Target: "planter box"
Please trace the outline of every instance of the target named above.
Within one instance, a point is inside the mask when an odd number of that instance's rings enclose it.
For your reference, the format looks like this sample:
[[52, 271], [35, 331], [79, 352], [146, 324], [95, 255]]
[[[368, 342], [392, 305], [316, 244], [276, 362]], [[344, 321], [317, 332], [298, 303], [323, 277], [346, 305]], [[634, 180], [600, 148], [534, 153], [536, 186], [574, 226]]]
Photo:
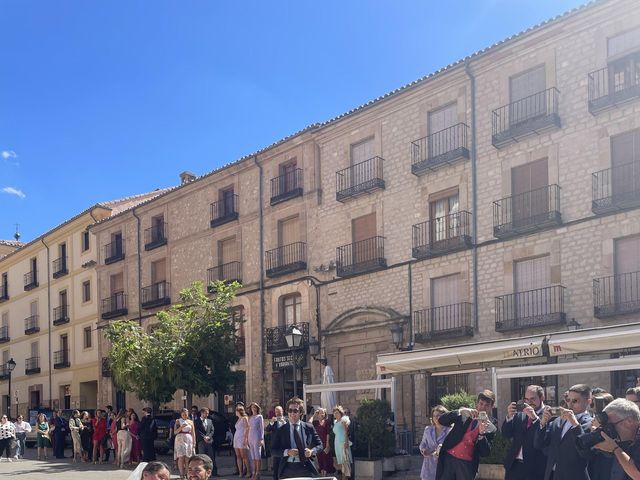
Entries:
[[405, 471], [410, 470], [411, 466], [411, 456], [409, 455], [399, 455], [394, 457], [395, 461], [395, 466], [397, 471]]
[[477, 477], [478, 480], [500, 480], [504, 479], [505, 471], [503, 465], [499, 464], [481, 464], [479, 465], [479, 469]]
[[389, 476], [393, 474], [396, 470], [395, 459], [395, 457], [386, 457], [382, 459], [382, 465], [383, 475], [385, 476]]
[[382, 480], [382, 463], [383, 463], [381, 459], [375, 460], [355, 459], [355, 477], [359, 480]]

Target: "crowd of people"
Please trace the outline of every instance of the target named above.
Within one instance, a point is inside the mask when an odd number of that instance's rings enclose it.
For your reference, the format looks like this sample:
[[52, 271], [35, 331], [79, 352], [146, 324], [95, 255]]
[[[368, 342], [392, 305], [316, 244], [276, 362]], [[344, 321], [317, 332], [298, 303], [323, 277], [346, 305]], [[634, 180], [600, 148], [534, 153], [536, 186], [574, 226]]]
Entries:
[[[507, 407], [504, 420], [500, 429], [503, 436], [511, 441], [504, 458], [505, 480], [640, 480], [640, 387], [629, 388], [624, 398], [616, 398], [599, 388], [592, 388], [585, 384], [576, 384], [564, 393], [558, 406], [546, 405], [544, 389], [537, 385], [530, 385], [525, 389], [524, 398], [511, 402]], [[475, 408], [460, 408], [450, 412], [440, 404], [431, 410], [431, 424], [426, 427], [419, 447], [423, 457], [421, 480], [475, 480], [481, 458], [490, 455], [499, 422], [492, 416], [496, 396], [489, 390], [484, 390], [477, 395]]]

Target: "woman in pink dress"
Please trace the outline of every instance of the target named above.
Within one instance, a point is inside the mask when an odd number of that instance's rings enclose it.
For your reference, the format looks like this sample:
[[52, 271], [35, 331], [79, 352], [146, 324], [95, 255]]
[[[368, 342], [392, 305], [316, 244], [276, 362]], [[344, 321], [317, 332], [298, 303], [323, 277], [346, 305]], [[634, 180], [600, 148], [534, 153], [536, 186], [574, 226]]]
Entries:
[[330, 422], [327, 420], [326, 409], [322, 408], [318, 408], [313, 416], [312, 423], [322, 441], [324, 448], [321, 452], [318, 452], [317, 457], [321, 476], [327, 476], [327, 474], [333, 473], [335, 470], [333, 466], [333, 459], [330, 454], [329, 435], [331, 428]]
[[133, 410], [130, 415], [129, 423], [128, 427], [131, 438], [132, 446], [131, 444], [130, 462], [136, 464], [140, 462], [141, 452], [141, 445], [139, 435], [139, 428], [140, 424], [137, 413]]
[[261, 451], [264, 444], [264, 422], [261, 413], [261, 408], [257, 403], [253, 402], [249, 406], [250, 417], [249, 418], [249, 434], [248, 438], [249, 456], [252, 463], [252, 476], [253, 480], [257, 480], [261, 467]]

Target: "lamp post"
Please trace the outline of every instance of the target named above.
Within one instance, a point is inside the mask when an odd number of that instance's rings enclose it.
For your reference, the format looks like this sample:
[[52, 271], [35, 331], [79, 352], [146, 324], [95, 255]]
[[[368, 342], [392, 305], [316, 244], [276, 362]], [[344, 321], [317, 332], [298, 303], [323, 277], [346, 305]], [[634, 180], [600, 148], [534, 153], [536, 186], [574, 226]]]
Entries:
[[309, 351], [310, 354], [313, 359], [321, 363], [321, 365], [326, 366], [328, 362], [326, 358], [322, 357], [320, 343], [316, 338], [312, 336], [308, 343]]
[[390, 330], [392, 335], [392, 340], [397, 349], [401, 349], [403, 344], [403, 329], [402, 325], [398, 323], [395, 323], [390, 326]]
[[294, 397], [297, 397], [297, 387], [296, 376], [297, 372], [296, 357], [296, 352], [300, 347], [302, 343], [303, 338], [303, 334], [300, 330], [296, 325], [291, 325], [287, 333], [285, 334], [285, 338], [287, 345], [291, 352], [292, 356], [293, 384], [293, 393]]
[[7, 415], [10, 420], [11, 418], [11, 390], [12, 372], [15, 368], [16, 366], [16, 362], [15, 362], [12, 357], [6, 364], [8, 372], [8, 377], [9, 381], [8, 388]]

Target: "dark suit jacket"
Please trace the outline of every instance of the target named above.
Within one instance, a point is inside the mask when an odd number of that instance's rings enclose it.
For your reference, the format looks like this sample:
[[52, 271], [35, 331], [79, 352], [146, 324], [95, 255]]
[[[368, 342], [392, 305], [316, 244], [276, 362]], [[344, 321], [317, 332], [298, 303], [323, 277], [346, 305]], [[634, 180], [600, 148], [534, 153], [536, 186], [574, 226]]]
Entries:
[[544, 480], [548, 480], [552, 474], [554, 465], [556, 465], [554, 479], [590, 480], [587, 469], [588, 459], [583, 456], [576, 446], [576, 437], [590, 430], [592, 418], [589, 412], [576, 415], [579, 425], [570, 428], [565, 435], [561, 437], [562, 430], [565, 422], [558, 418], [549, 423], [545, 428], [538, 427], [535, 432], [534, 447], [540, 450], [547, 448], [547, 459]]
[[207, 426], [205, 427], [202, 417], [197, 417], [194, 423], [196, 435], [197, 442], [199, 443], [204, 441], [204, 437], [206, 436], [210, 437], [213, 442], [214, 431], [214, 427], [212, 419], [208, 419]]
[[[470, 424], [476, 420], [462, 417], [456, 409], [439, 417], [439, 424], [447, 426], [452, 425], [452, 428], [444, 439], [438, 460], [436, 475], [437, 480], [442, 476], [445, 459], [450, 455], [446, 452], [461, 442]], [[495, 433], [492, 433], [478, 439], [475, 446], [473, 459], [474, 471], [477, 473], [480, 457], [488, 456], [490, 454], [491, 446]]]
[[528, 416], [521, 412], [516, 414], [512, 420], [503, 422], [501, 430], [504, 437], [513, 439], [509, 450], [505, 456], [504, 464], [506, 472], [511, 469], [521, 448], [523, 452], [523, 462], [531, 480], [540, 480], [544, 477], [547, 459], [543, 450], [539, 450], [534, 447], [534, 442], [536, 431], [539, 430], [539, 419], [532, 423], [531, 427], [527, 428], [528, 422]]
[[155, 419], [150, 415], [144, 415], [140, 422], [139, 432], [139, 436], [141, 440], [155, 440], [157, 436], [157, 427]]
[[[280, 462], [278, 475], [279, 477], [286, 466], [288, 457], [284, 457], [284, 450], [298, 447], [291, 445], [291, 427], [290, 423], [286, 423], [274, 432], [274, 439], [272, 445], [272, 455], [283, 458]], [[302, 428], [304, 432], [304, 441], [307, 448], [314, 450], [314, 455], [321, 451], [323, 447], [322, 441], [311, 423], [301, 422]], [[309, 459], [305, 459], [304, 464], [305, 468], [313, 475], [319, 474], [313, 462]]]

